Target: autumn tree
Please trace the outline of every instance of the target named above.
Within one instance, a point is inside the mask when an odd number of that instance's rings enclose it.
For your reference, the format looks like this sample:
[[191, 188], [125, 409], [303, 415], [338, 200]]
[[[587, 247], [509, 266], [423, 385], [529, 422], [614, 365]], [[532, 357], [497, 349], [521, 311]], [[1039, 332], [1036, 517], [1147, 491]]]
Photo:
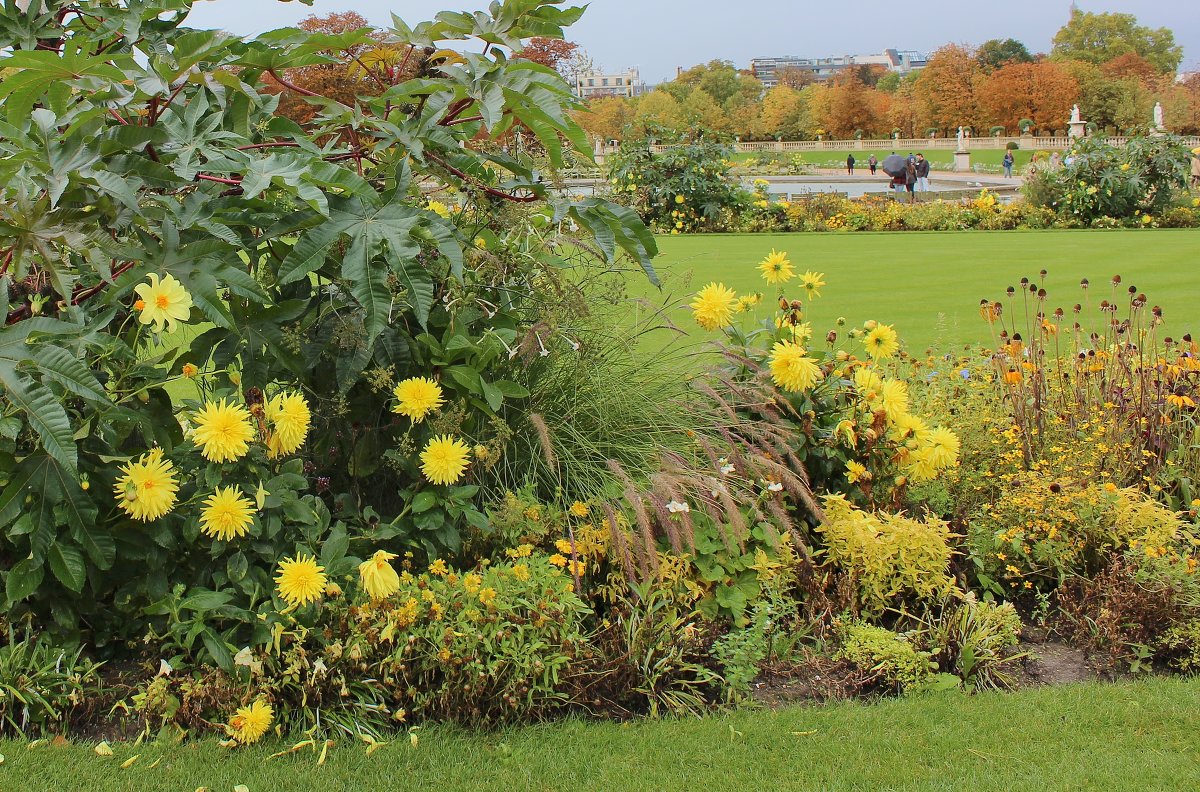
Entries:
[[924, 129], [927, 125], [921, 126], [920, 107], [915, 94], [915, 81], [901, 81], [897, 90], [891, 96], [891, 100], [885, 117], [888, 130], [895, 128], [901, 130], [901, 136], [912, 138], [925, 136]]
[[767, 91], [763, 98], [755, 130], [758, 136], [770, 138], [781, 137], [785, 139], [799, 139], [811, 128], [811, 120], [808, 114], [807, 104], [801, 92], [785, 85], [780, 85]]
[[1135, 53], [1148, 61], [1161, 73], [1174, 73], [1182, 60], [1183, 49], [1176, 44], [1173, 32], [1166, 27], [1155, 29], [1139, 25], [1133, 14], [1081, 12], [1077, 10], [1072, 13], [1070, 20], [1054, 37], [1053, 54], [1061, 58], [1079, 60], [1100, 64], [1130, 53]]
[[591, 100], [585, 109], [575, 114], [575, 118], [591, 139], [609, 140], [622, 138], [624, 127], [633, 119], [634, 109], [631, 101], [621, 97], [604, 97]]
[[982, 68], [974, 53], [965, 47], [952, 44], [941, 47], [932, 54], [925, 68], [919, 72], [914, 85], [914, 97], [918, 104], [918, 119], [927, 127], [950, 128], [976, 125], [979, 115], [977, 89], [978, 83], [983, 73]]
[[634, 111], [634, 125], [639, 133], [645, 133], [650, 126], [659, 126], [671, 129], [683, 129], [685, 125], [684, 116], [681, 105], [670, 93], [661, 89], [657, 89], [639, 98]]
[[[331, 50], [330, 54], [338, 58], [339, 62], [284, 69], [270, 89], [282, 94], [277, 113], [304, 124], [317, 115], [319, 108], [305, 100], [305, 96], [318, 95], [352, 106], [357, 97], [379, 95], [388, 88], [411, 78], [417, 74], [428, 54], [402, 55], [399, 49], [385, 44], [383, 32], [376, 31], [371, 34], [373, 44], [354, 43], [344, 48]], [[340, 35], [371, 28], [366, 19], [356, 12], [350, 11], [322, 16], [311, 15], [299, 23], [298, 27], [308, 32]]]
[[565, 65], [570, 63], [574, 54], [579, 47], [577, 43], [564, 40], [539, 37], [534, 37], [529, 40], [518, 54], [519, 58], [541, 64], [562, 73]]
[[1040, 129], [1062, 128], [1067, 123], [1071, 107], [1079, 97], [1079, 84], [1066, 69], [1056, 62], [1046, 60], [1041, 62], [1027, 63], [1011, 62], [994, 71], [983, 80], [979, 94], [979, 103], [984, 116], [989, 123], [1002, 126], [1011, 131], [1017, 130], [1020, 120], [1028, 118]]
[[706, 90], [696, 90], [690, 93], [682, 105], [684, 122], [689, 126], [725, 132], [729, 131], [729, 120], [723, 109]]
[[818, 81], [812, 71], [793, 66], [786, 66], [777, 70], [775, 74], [777, 85], [791, 88], [798, 91], [811, 84]]
[[823, 125], [835, 139], [849, 139], [859, 130], [866, 132], [875, 128], [877, 123], [870, 95], [873, 91], [864, 85], [857, 70], [850, 70], [836, 79], [830, 86], [828, 107], [826, 115], [821, 121]]
[[1033, 57], [1023, 43], [1012, 38], [1004, 39], [991, 39], [980, 45], [976, 52], [976, 57], [985, 70], [992, 70], [997, 69], [1009, 63], [1028, 63], [1034, 61]]
[[1138, 80], [1144, 86], [1148, 88], [1154, 87], [1162, 81], [1162, 76], [1155, 66], [1145, 58], [1135, 53], [1131, 52], [1112, 59], [1100, 65], [1101, 72], [1110, 79], [1120, 79], [1129, 78]]

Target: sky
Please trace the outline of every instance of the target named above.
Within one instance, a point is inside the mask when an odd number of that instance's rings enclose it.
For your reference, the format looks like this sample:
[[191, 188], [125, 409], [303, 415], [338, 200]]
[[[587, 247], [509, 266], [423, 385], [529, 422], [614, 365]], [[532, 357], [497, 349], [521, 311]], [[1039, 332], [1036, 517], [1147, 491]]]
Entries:
[[[1070, 0], [1005, 0], [997, 3], [975, 0], [859, 0], [849, 3], [778, 0], [592, 0], [581, 21], [568, 29], [567, 38], [580, 44], [598, 65], [614, 71], [636, 66], [647, 83], [653, 84], [673, 78], [677, 66], [687, 67], [720, 58], [746, 69], [752, 57], [787, 55], [818, 57], [876, 53], [890, 47], [928, 52], [946, 43], [977, 44], [992, 38], [1017, 38], [1033, 52], [1048, 52], [1054, 35], [1069, 17]], [[307, 15], [356, 10], [372, 23], [385, 27], [393, 12], [410, 24], [431, 18], [439, 10], [475, 10], [487, 7], [487, 0], [315, 0], [312, 6], [274, 0], [204, 0], [196, 3], [189, 26], [222, 28], [241, 36], [294, 24]], [[1077, 0], [1082, 11], [1134, 13], [1143, 26], [1171, 28], [1184, 51], [1183, 71], [1200, 70], [1200, 15], [1193, 0]]]

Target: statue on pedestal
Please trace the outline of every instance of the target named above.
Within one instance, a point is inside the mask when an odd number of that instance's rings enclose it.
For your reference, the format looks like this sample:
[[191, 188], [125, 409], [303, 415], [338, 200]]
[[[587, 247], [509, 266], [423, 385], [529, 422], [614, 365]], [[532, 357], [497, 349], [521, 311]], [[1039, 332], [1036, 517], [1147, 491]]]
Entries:
[[1163, 115], [1163, 109], [1160, 101], [1155, 103], [1153, 110], [1153, 129], [1156, 131], [1160, 131], [1165, 129]]
[[1074, 104], [1072, 108], [1071, 115], [1069, 123], [1075, 124], [1076, 123], [1081, 123], [1080, 110], [1078, 104]]
[[957, 132], [957, 150], [961, 151], [964, 150], [964, 128], [961, 126], [959, 126]]

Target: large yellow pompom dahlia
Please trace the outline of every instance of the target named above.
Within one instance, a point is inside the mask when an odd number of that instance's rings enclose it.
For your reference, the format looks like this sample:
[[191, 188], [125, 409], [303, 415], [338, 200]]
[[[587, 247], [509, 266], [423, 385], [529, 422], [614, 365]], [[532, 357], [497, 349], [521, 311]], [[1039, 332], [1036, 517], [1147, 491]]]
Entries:
[[318, 565], [314, 556], [299, 553], [295, 558], [285, 559], [279, 565], [275, 579], [279, 596], [290, 606], [301, 606], [320, 599], [326, 588], [327, 580], [323, 567]]
[[877, 397], [871, 404], [872, 409], [884, 411], [888, 423], [893, 425], [909, 413], [909, 395], [907, 383], [900, 380], [887, 380], [882, 382], [877, 392]]
[[267, 442], [269, 457], [273, 459], [295, 452], [303, 445], [310, 427], [311, 413], [306, 400], [299, 393], [281, 393], [269, 400], [264, 407], [264, 413], [270, 433]]
[[135, 306], [139, 312], [139, 320], [141, 324], [155, 324], [155, 332], [162, 332], [165, 325], [168, 331], [173, 333], [177, 321], [187, 322], [193, 302], [191, 296], [173, 276], [167, 275], [160, 280], [158, 274], [151, 272], [148, 276], [150, 283], [136, 285], [135, 290], [139, 297]]
[[738, 298], [734, 291], [719, 283], [710, 283], [699, 291], [694, 301], [690, 305], [695, 320], [703, 329], [712, 330], [727, 326], [731, 323], [736, 309]]
[[200, 527], [203, 533], [218, 540], [227, 541], [243, 536], [248, 533], [253, 521], [254, 504], [234, 487], [217, 488], [204, 502], [204, 506], [200, 518]]
[[394, 594], [399, 590], [400, 584], [399, 576], [389, 561], [395, 559], [398, 555], [380, 549], [371, 557], [359, 565], [360, 581], [363, 588], [374, 601], [384, 599]]
[[239, 405], [230, 404], [223, 399], [216, 403], [208, 402], [194, 417], [195, 428], [193, 434], [193, 440], [201, 449], [202, 456], [213, 462], [232, 462], [242, 457], [247, 452], [249, 442], [254, 438], [254, 431], [248, 411]]
[[769, 285], [777, 285], [785, 283], [794, 277], [794, 271], [786, 252], [779, 252], [772, 249], [771, 253], [758, 265], [758, 269]]
[[239, 708], [229, 722], [227, 730], [231, 737], [241, 744], [248, 744], [256, 742], [267, 732], [273, 719], [273, 708], [263, 700], [259, 699], [249, 706]]
[[867, 333], [863, 341], [867, 353], [875, 360], [889, 358], [895, 355], [899, 348], [898, 336], [893, 327], [889, 325], [878, 324]]
[[823, 374], [815, 359], [806, 356], [804, 348], [790, 341], [780, 341], [772, 347], [769, 366], [774, 383], [785, 391], [794, 392], [803, 392], [809, 390], [823, 378]]
[[952, 430], [942, 427], [936, 427], [926, 435], [926, 447], [931, 463], [939, 470], [949, 468], [956, 464], [958, 460], [961, 446], [959, 439]]
[[428, 415], [439, 408], [443, 403], [443, 392], [439, 384], [431, 379], [422, 377], [413, 377], [400, 382], [394, 389], [393, 394], [397, 401], [392, 411], [397, 414], [407, 416], [415, 423], [420, 422]]
[[123, 475], [117, 482], [114, 488], [118, 504], [129, 516], [142, 521], [155, 520], [170, 512], [176, 501], [178, 487], [172, 462], [162, 459], [162, 449], [154, 448], [136, 462], [131, 462], [122, 467]]
[[427, 479], [434, 484], [448, 485], [454, 483], [460, 479], [468, 464], [469, 448], [462, 440], [444, 435], [430, 440], [421, 454], [422, 470]]

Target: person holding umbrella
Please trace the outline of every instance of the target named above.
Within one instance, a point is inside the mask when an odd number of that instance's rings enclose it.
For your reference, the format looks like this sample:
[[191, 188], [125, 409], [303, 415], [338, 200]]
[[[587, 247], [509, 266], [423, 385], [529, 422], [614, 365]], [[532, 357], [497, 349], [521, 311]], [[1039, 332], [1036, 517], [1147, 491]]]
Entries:
[[906, 161], [904, 157], [900, 156], [894, 152], [884, 159], [881, 165], [882, 170], [891, 177], [891, 188], [898, 192], [903, 192], [906, 188], [907, 184], [906, 173]]

